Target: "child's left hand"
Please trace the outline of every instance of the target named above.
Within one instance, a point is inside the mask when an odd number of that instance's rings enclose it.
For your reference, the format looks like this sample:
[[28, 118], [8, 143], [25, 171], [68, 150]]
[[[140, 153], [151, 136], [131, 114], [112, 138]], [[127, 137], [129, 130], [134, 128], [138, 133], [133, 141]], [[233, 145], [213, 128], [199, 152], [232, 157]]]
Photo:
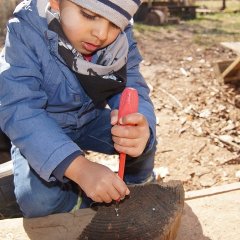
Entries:
[[112, 138], [114, 142], [114, 147], [116, 151], [125, 153], [132, 157], [137, 157], [141, 155], [145, 148], [147, 143], [150, 136], [149, 124], [145, 116], [139, 113], [135, 113], [125, 116], [119, 120], [119, 125], [117, 125], [118, 119], [118, 110], [113, 110], [111, 113], [111, 123], [113, 126], [111, 131], [112, 135]]

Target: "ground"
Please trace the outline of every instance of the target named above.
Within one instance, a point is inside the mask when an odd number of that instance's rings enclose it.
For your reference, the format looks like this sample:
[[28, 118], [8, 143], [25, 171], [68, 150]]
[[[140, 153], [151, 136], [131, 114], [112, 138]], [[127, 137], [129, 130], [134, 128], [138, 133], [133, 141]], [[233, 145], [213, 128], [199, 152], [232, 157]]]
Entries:
[[[154, 104], [157, 118], [157, 131], [158, 145], [155, 164], [155, 171], [159, 181], [166, 181], [174, 179], [182, 180], [186, 191], [205, 188], [239, 181], [240, 127], [240, 112], [238, 98], [240, 92], [237, 86], [224, 84], [222, 80], [218, 79], [214, 69], [217, 62], [223, 60], [235, 59], [236, 54], [230, 50], [223, 47], [217, 42], [204, 46], [195, 42], [195, 27], [191, 27], [184, 22], [173, 28], [154, 28], [146, 30], [138, 26], [134, 32], [139, 48], [144, 60], [141, 65], [141, 71], [151, 89], [151, 98]], [[101, 156], [90, 152], [89, 157], [93, 160], [109, 164], [109, 160], [117, 162], [116, 157]], [[117, 167], [112, 164], [113, 168]]]
[[[224, 48], [217, 42], [209, 47], [197, 44], [194, 40], [194, 34], [196, 31], [196, 26], [192, 27], [184, 23], [173, 29], [163, 29], [142, 34], [138, 31], [135, 32], [144, 61], [141, 67], [143, 74], [150, 85], [152, 90], [151, 95], [155, 108], [158, 121], [157, 129], [158, 143], [158, 147], [155, 167], [165, 176], [168, 171], [169, 173], [163, 180], [176, 179], [181, 179], [184, 183], [185, 189], [188, 190], [198, 189], [237, 181], [236, 172], [240, 169], [239, 165], [230, 165], [228, 161], [232, 159], [239, 159], [240, 141], [240, 110], [237, 106], [237, 97], [240, 92], [236, 86], [230, 86], [225, 84], [217, 78], [213, 68], [218, 60], [235, 59], [235, 53], [229, 50]], [[233, 145], [225, 144], [220, 140], [221, 137], [230, 141]], [[164, 168], [168, 170], [164, 175]]]
[[[214, 67], [217, 61], [236, 58], [236, 54], [230, 50], [221, 46], [219, 42], [214, 42], [205, 46], [194, 41], [196, 29], [185, 23], [181, 23], [173, 28], [152, 28], [146, 29], [139, 26], [133, 31], [144, 60], [141, 65], [141, 70], [151, 90], [151, 98], [154, 104], [157, 120], [157, 133], [158, 145], [155, 164], [155, 171], [159, 181], [167, 181], [171, 179], [182, 179], [186, 191], [199, 189], [239, 181], [239, 176], [240, 167], [239, 163], [240, 145], [240, 112], [238, 98], [240, 92], [237, 86], [224, 84], [215, 74]], [[89, 152], [88, 157], [93, 160], [106, 163], [117, 162], [117, 157], [111, 157]]]

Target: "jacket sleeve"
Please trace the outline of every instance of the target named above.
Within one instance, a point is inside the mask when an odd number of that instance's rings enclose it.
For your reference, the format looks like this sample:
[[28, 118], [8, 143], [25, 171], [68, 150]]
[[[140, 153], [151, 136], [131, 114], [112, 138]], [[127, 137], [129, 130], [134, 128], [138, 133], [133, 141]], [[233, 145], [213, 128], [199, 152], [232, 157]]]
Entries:
[[[144, 79], [139, 70], [139, 65], [142, 60], [142, 58], [137, 47], [137, 43], [133, 38], [132, 26], [130, 24], [125, 30], [128, 40], [129, 44], [129, 48], [127, 64], [127, 83], [126, 87], [132, 87], [138, 90], [139, 98], [139, 112], [144, 115], [147, 119], [149, 124], [151, 135], [146, 149], [145, 151], [151, 150], [154, 145], [156, 140], [156, 117], [154, 112], [154, 108], [151, 100], [149, 96], [149, 89]], [[111, 109], [118, 109], [119, 105], [120, 98], [120, 94], [117, 95], [110, 98], [108, 103]]]
[[11, 140], [20, 150], [22, 154], [28, 161], [31, 166], [41, 177], [47, 181], [56, 180], [51, 175], [54, 169], [68, 156], [75, 152], [80, 150], [78, 146], [69, 138], [51, 117], [49, 117], [45, 109], [47, 105], [48, 98], [41, 85], [42, 78], [41, 69], [41, 65], [34, 53], [34, 51], [21, 40], [21, 36], [10, 24], [7, 35], [5, 44], [5, 48], [2, 52], [0, 59], [0, 127], [8, 136]]

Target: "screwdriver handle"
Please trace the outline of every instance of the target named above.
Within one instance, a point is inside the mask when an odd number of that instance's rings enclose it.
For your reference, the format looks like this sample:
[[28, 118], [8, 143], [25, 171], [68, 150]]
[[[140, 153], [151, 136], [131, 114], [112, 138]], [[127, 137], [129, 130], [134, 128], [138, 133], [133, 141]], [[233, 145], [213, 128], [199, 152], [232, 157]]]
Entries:
[[[138, 94], [137, 90], [133, 88], [128, 87], [126, 88], [125, 88], [121, 95], [119, 107], [118, 116], [118, 125], [120, 119], [125, 116], [132, 113], [138, 112], [138, 102], [139, 102], [138, 98]], [[119, 169], [118, 174], [121, 179], [123, 179], [124, 175], [125, 164], [126, 158], [126, 154], [124, 153], [120, 153], [119, 158]]]

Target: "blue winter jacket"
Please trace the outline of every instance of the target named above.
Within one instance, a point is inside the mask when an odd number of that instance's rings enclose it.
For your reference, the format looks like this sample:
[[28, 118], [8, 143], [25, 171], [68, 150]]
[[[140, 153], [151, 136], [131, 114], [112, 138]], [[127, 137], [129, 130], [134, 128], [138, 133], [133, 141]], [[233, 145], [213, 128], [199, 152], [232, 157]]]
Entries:
[[[4, 48], [0, 58], [0, 128], [8, 135], [11, 140], [20, 150], [34, 170], [44, 179], [47, 181], [55, 180], [52, 176], [52, 172], [63, 160], [76, 151], [82, 151], [77, 144], [70, 139], [67, 134], [83, 126], [95, 118], [99, 113], [100, 109], [95, 108], [90, 98], [87, 96], [76, 77], [69, 69], [61, 57], [58, 53], [58, 35], [54, 32], [48, 30], [47, 20], [39, 16], [36, 6], [36, 0], [26, 1], [19, 7], [15, 10], [14, 17], [8, 24], [7, 34]], [[136, 43], [133, 39], [131, 25], [125, 29], [129, 43], [129, 50], [127, 68], [127, 85], [137, 89], [140, 97], [139, 110], [148, 120], [151, 131], [151, 138], [146, 151], [152, 148], [155, 140], [155, 118], [153, 106], [148, 96], [149, 90], [142, 76], [139, 72], [139, 65], [141, 57], [137, 48]], [[117, 109], [119, 102], [119, 94], [109, 99], [108, 104], [111, 109]]]

